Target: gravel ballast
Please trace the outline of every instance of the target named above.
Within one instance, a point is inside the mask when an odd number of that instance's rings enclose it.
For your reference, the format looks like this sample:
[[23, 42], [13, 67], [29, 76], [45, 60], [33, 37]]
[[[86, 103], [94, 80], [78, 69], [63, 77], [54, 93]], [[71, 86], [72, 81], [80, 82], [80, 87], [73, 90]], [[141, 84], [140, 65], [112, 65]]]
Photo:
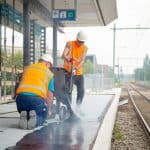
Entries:
[[119, 105], [118, 110], [116, 118], [115, 127], [116, 125], [119, 129], [120, 138], [116, 138], [115, 136], [117, 131], [114, 128], [112, 140], [111, 150], [150, 150], [150, 146], [149, 141], [143, 130], [141, 125], [138, 119], [131, 102], [128, 96], [128, 94], [125, 88], [122, 88], [122, 95], [121, 93], [120, 101], [123, 100], [128, 99], [128, 103], [120, 106]]

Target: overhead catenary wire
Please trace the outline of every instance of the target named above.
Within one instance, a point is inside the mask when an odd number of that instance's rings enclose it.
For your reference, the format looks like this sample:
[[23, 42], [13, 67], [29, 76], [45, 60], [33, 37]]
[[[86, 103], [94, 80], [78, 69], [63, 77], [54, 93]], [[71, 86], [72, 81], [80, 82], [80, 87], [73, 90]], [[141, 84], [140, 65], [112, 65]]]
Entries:
[[[114, 69], [112, 70], [115, 70], [115, 66], [116, 52], [116, 43], [117, 39], [116, 38], [116, 34], [117, 32], [115, 31], [123, 30], [121, 31], [131, 30], [132, 31], [139, 30], [137, 31], [142, 30], [150, 30], [150, 27], [142, 27], [138, 26], [134, 27], [116, 27], [116, 25], [115, 23], [113, 28], [111, 28], [113, 31], [114, 37], [113, 42], [114, 40], [113, 45], [113, 67]], [[139, 43], [142, 43], [140, 42], [138, 42], [138, 44], [139, 46]], [[136, 47], [140, 47], [138, 46], [136, 44]], [[141, 38], [140, 39], [141, 41]]]

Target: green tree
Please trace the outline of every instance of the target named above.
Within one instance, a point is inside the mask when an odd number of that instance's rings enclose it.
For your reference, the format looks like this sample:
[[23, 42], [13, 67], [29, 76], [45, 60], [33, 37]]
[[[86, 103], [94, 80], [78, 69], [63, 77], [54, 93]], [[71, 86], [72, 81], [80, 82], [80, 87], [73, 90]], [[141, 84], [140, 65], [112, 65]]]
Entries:
[[144, 79], [146, 80], [150, 80], [150, 59], [148, 55], [149, 54], [147, 54], [144, 59], [143, 67], [144, 73]]
[[84, 73], [87, 74], [91, 74], [95, 73], [95, 69], [94, 66], [90, 60], [87, 60], [84, 64]]
[[23, 53], [21, 52], [19, 52], [15, 54], [14, 61], [15, 59], [14, 63], [16, 67], [16, 68], [21, 69], [23, 68]]
[[138, 80], [139, 80], [143, 81], [144, 79], [144, 72], [143, 68], [138, 68], [134, 70], [135, 79]]
[[[5, 67], [6, 67], [6, 72], [5, 71], [3, 72], [2, 70], [2, 80], [11, 81], [13, 81], [19, 76], [15, 74], [16, 75], [12, 74], [11, 69], [13, 66], [17, 69], [19, 69], [19, 70], [23, 68], [23, 56], [22, 52], [19, 52], [15, 53], [14, 57], [14, 61], [12, 63], [12, 55], [8, 55], [2, 51], [1, 60], [2, 66]], [[1, 94], [3, 95], [7, 94], [5, 95], [10, 95], [13, 91], [14, 93], [14, 86], [10, 85], [11, 86], [2, 86], [2, 89]], [[7, 71], [8, 68], [9, 71]]]
[[23, 67], [23, 56], [22, 52], [17, 52], [16, 54], [15, 52], [14, 58], [14, 62], [12, 62], [12, 55], [10, 55], [6, 58], [7, 60], [6, 68], [7, 67], [12, 67], [12, 63], [13, 65], [14, 66], [18, 69], [22, 69]]
[[143, 64], [143, 68], [139, 68], [135, 69], [134, 74], [135, 72], [135, 78], [136, 80], [140, 80], [144, 81], [144, 80], [146, 81], [150, 81], [150, 58], [148, 54], [147, 54], [144, 59]]

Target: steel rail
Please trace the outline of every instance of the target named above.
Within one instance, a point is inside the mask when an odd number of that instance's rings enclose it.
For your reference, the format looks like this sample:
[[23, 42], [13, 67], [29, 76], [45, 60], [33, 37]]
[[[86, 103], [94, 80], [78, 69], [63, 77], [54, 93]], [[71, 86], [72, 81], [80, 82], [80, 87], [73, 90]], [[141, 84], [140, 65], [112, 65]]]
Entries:
[[[147, 122], [144, 118], [141, 112], [137, 106], [133, 97], [132, 96], [131, 91], [130, 93], [131, 88], [130, 90], [128, 86], [127, 89], [127, 90], [132, 103], [137, 114], [139, 118], [144, 130], [146, 134], [150, 141], [150, 127]], [[133, 87], [132, 89], [134, 90]], [[138, 93], [136, 90], [135, 91]], [[141, 96], [143, 96], [142, 94]]]
[[138, 90], [131, 84], [129, 85], [138, 93], [142, 96], [149, 102], [150, 102], [150, 98], [149, 98], [142, 93]]

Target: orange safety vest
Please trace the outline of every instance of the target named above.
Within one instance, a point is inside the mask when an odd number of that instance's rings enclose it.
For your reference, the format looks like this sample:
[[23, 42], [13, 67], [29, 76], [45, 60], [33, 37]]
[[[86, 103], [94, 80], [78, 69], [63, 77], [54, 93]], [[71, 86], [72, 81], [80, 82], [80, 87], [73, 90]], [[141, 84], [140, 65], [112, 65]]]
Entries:
[[[71, 58], [75, 59], [77, 61], [69, 62], [68, 60], [64, 59], [64, 67], [67, 71], [71, 72], [71, 69], [74, 67], [78, 67], [79, 63], [80, 63], [84, 53], [87, 52], [87, 46], [83, 44], [84, 45], [79, 46], [77, 43], [77, 41], [70, 41], [68, 42], [67, 43], [67, 44], [70, 48], [70, 50], [67, 55], [68, 56]], [[76, 73], [76, 75], [82, 75], [83, 73], [83, 66], [82, 66], [79, 68], [78, 69]]]
[[20, 93], [26, 92], [33, 93], [45, 99], [48, 91], [48, 85], [50, 81], [53, 76], [53, 73], [44, 65], [46, 64], [40, 63], [35, 63], [37, 64], [32, 64], [26, 68], [25, 69], [20, 83], [18, 89], [17, 87], [16, 94], [18, 95]]

